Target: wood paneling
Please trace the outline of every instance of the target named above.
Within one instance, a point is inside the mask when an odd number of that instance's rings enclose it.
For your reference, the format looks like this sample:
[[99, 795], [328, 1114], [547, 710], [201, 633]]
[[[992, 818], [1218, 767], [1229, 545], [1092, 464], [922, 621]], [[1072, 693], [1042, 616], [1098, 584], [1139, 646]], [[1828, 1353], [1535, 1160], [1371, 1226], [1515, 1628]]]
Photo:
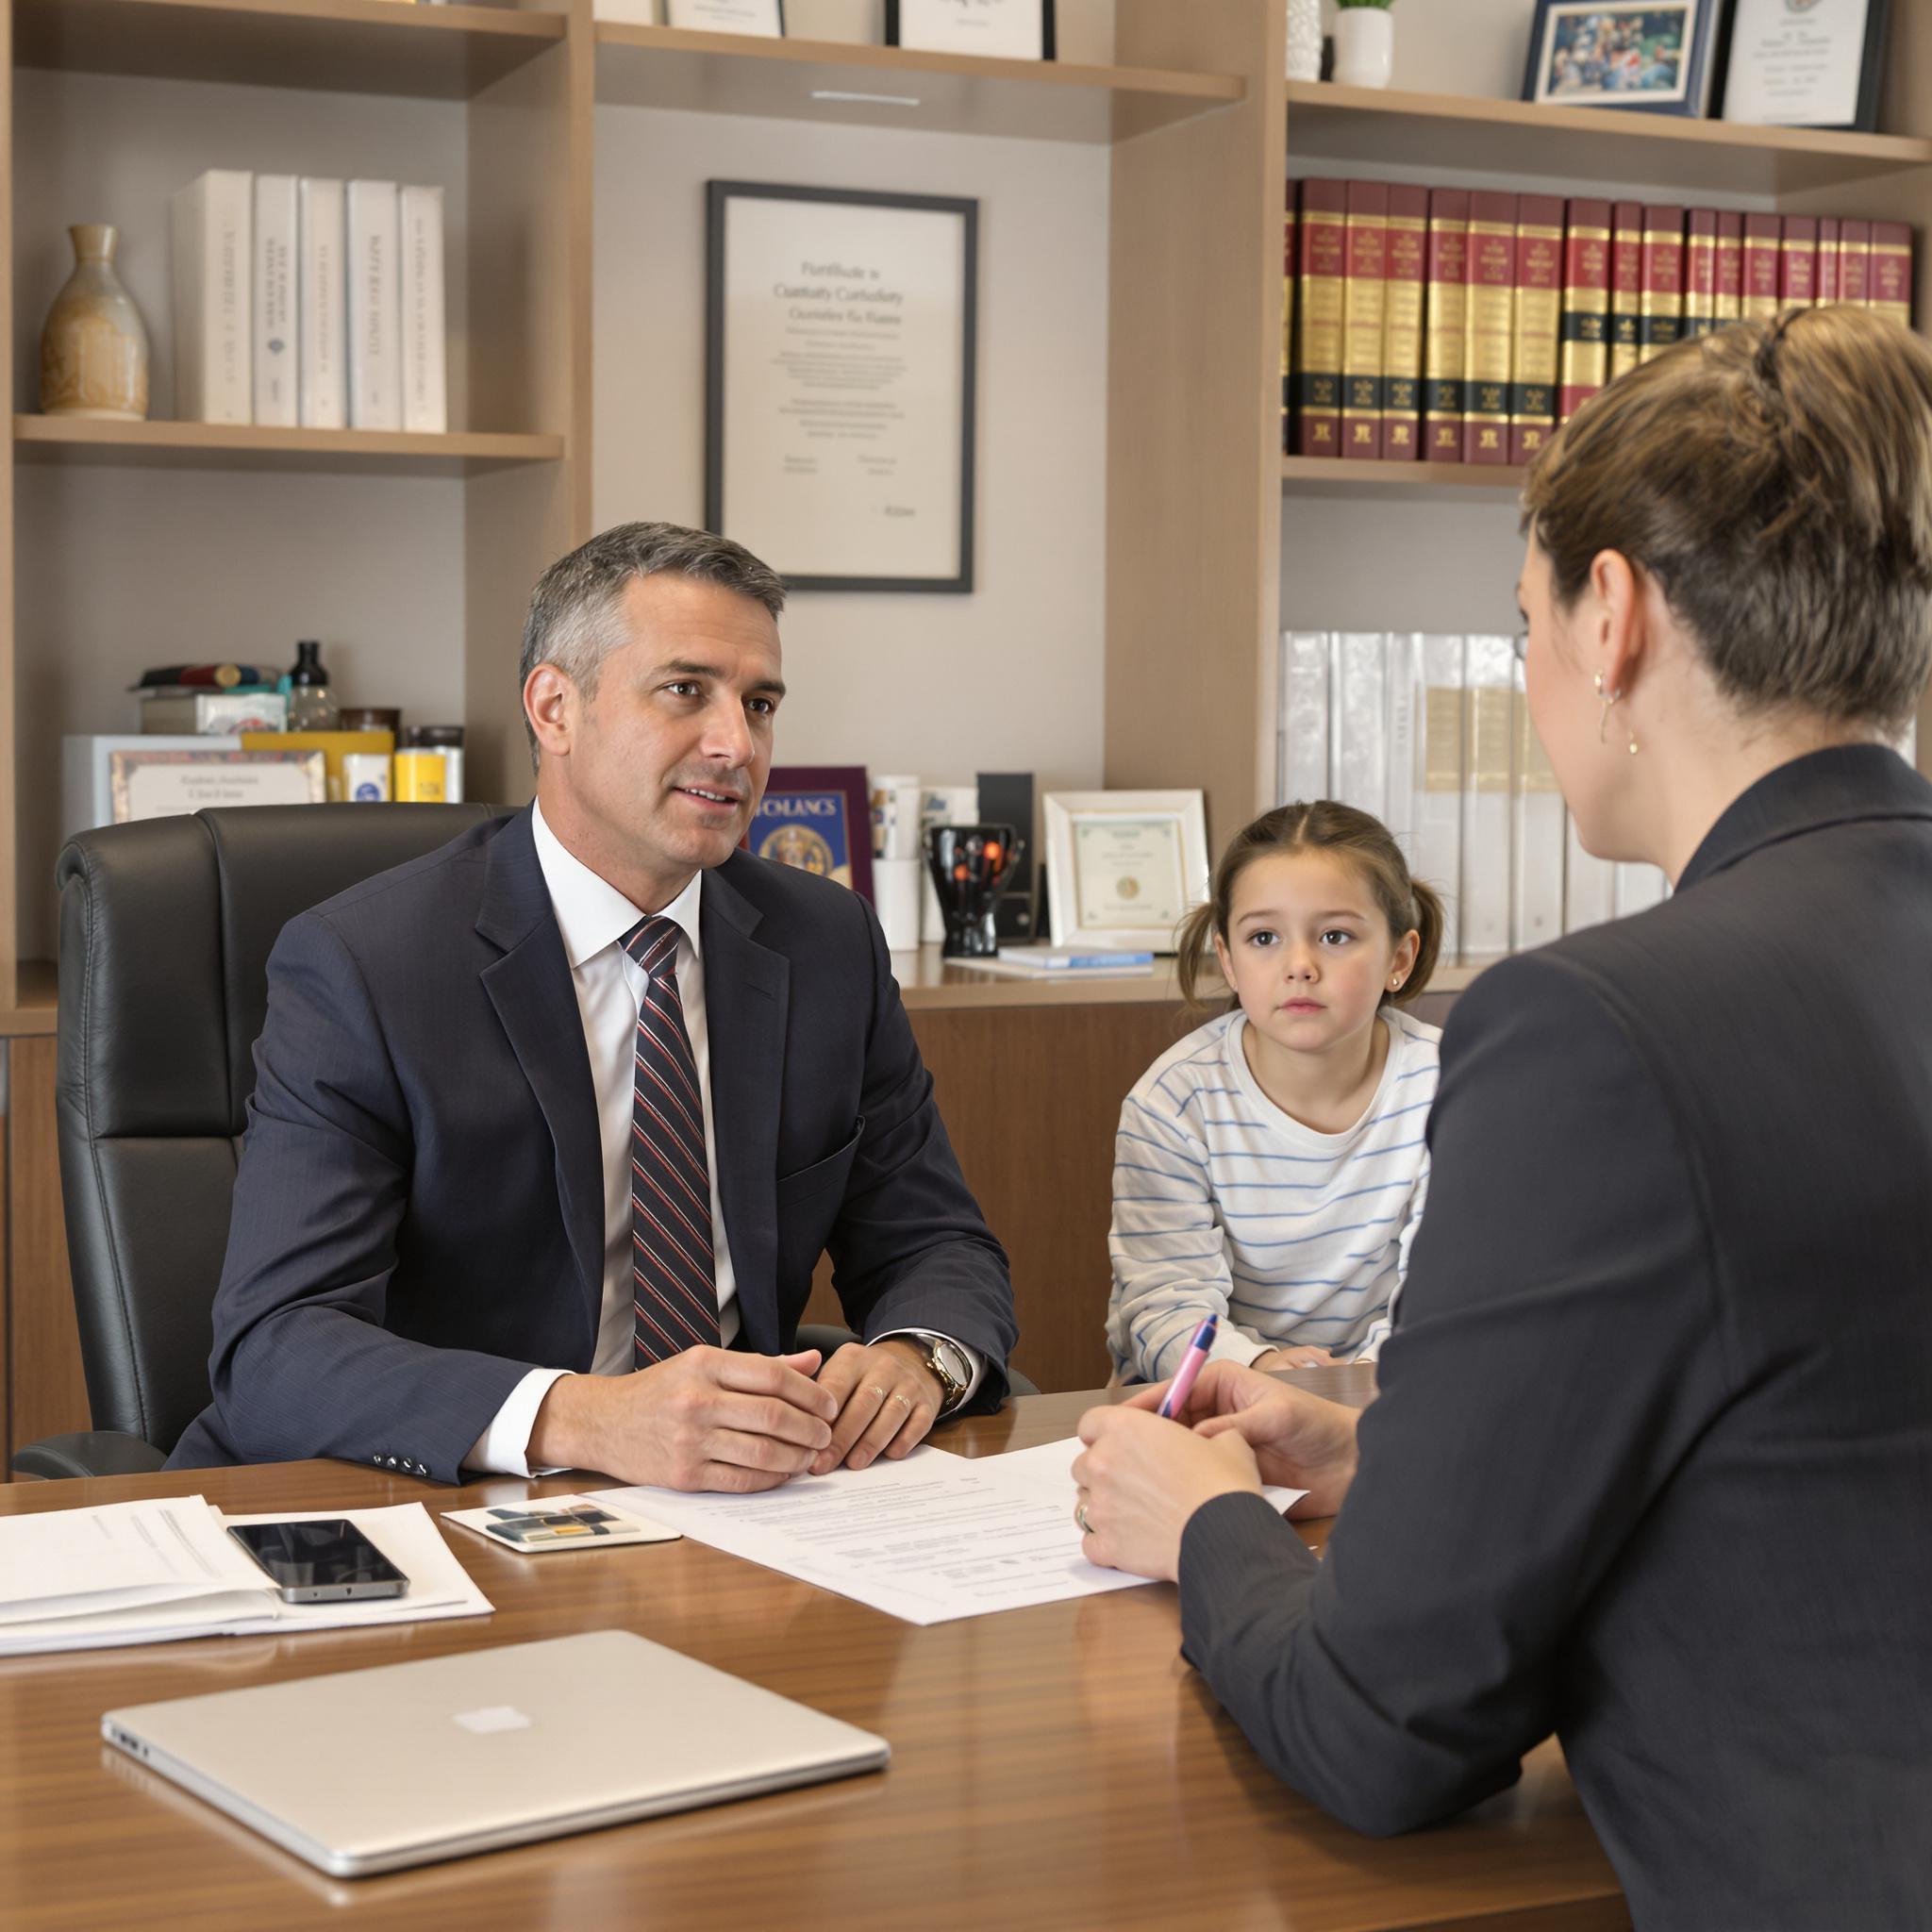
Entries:
[[[1011, 1262], [1020, 1333], [1014, 1362], [1044, 1391], [1096, 1387], [1110, 1373], [1103, 1329], [1110, 1284], [1107, 1241], [1110, 1214], [1114, 1135], [1124, 1096], [1154, 1059], [1188, 1029], [1180, 1007], [1171, 1004], [913, 1012], [914, 1032], [934, 1082], [935, 1098], [970, 1188]], [[842, 1319], [823, 1263], [807, 1320], [837, 1323]]]
[[8, 1043], [7, 1253], [8, 1265], [11, 1385], [9, 1457], [19, 1444], [53, 1434], [88, 1428], [90, 1414], [80, 1357], [63, 1221], [55, 1124], [56, 1041], [49, 1036], [15, 1039]]
[[[920, 1629], [689, 1541], [529, 1560], [452, 1531], [450, 1544], [496, 1608], [492, 1617], [278, 1639], [215, 1640], [0, 1662], [0, 1858], [9, 1932], [142, 1924], [231, 1932], [342, 1926], [525, 1932], [535, 1926], [836, 1927], [841, 1932], [906, 1932], [909, 1927], [1293, 1926], [1297, 1932], [1507, 1926], [1518, 1932], [1628, 1926], [1626, 1911], [1554, 1743], [1532, 1752], [1519, 1786], [1448, 1826], [1382, 1842], [1357, 1838], [1275, 1782], [1177, 1654], [1176, 1596], [1163, 1585]], [[331, 1882], [102, 1744], [99, 1715], [117, 1706], [608, 1627], [625, 1627], [885, 1736], [894, 1754], [886, 1773], [362, 1882]], [[577, 1488], [582, 1477], [447, 1491], [336, 1462], [0, 1490], [0, 1513], [194, 1491], [226, 1509], [339, 1508], [419, 1500], [434, 1511]], [[990, 1452], [1065, 1437], [1093, 1396], [1047, 1397], [941, 1431], [945, 1447]]]

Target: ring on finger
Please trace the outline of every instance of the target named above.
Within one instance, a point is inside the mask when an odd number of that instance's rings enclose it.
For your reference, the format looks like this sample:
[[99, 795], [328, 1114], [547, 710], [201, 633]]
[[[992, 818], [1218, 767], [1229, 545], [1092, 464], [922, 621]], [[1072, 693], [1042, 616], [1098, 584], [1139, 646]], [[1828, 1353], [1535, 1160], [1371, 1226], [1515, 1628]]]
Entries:
[[891, 1399], [897, 1401], [904, 1405], [909, 1409], [913, 1405], [910, 1397], [899, 1391], [893, 1391]]
[[1088, 1514], [1086, 1501], [1082, 1499], [1076, 1503], [1074, 1514], [1075, 1523], [1083, 1534], [1092, 1534], [1092, 1528]]

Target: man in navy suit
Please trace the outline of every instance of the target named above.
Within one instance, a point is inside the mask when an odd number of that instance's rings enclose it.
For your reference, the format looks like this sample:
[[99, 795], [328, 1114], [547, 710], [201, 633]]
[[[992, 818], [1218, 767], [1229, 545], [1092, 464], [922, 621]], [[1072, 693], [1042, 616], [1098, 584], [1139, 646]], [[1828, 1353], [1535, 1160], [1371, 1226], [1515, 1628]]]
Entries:
[[[871, 908], [852, 891], [738, 849], [769, 772], [783, 685], [776, 621], [785, 594], [774, 573], [729, 541], [668, 525], [633, 524], [606, 533], [545, 572], [523, 641], [523, 700], [538, 774], [537, 801], [292, 920], [277, 941], [215, 1322], [211, 1403], [176, 1445], [171, 1467], [337, 1456], [454, 1482], [461, 1471], [588, 1467], [634, 1482], [744, 1491], [910, 1451], [941, 1415], [998, 1404], [1016, 1328], [1006, 1257], [983, 1223], [948, 1144]], [[866, 1339], [825, 1360], [791, 1350], [818, 1257], [828, 1250], [848, 1323]]]

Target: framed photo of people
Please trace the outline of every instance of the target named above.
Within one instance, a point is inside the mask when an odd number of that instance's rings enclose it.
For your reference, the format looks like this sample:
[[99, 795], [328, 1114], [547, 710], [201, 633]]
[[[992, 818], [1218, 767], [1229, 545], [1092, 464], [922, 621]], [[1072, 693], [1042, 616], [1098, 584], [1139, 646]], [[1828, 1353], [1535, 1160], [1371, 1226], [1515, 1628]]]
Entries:
[[1700, 118], [1708, 111], [1716, 71], [1715, 47], [1722, 10], [1721, 0], [1537, 0], [1523, 98], [1545, 105], [1626, 109]]
[[719, 181], [708, 183], [708, 314], [707, 388], [707, 525], [748, 546], [797, 590], [968, 592], [974, 585], [978, 203], [973, 199]]
[[1732, 123], [1876, 132], [1891, 0], [1734, 0], [1719, 58], [1723, 75], [1722, 118]]
[[886, 0], [886, 44], [923, 51], [1038, 60], [1056, 58], [1055, 0]]
[[1203, 793], [1197, 791], [1135, 791], [1049, 792], [1044, 798], [1048, 901], [1053, 946], [1079, 944], [1172, 954], [1176, 948], [1176, 926], [1210, 892]]

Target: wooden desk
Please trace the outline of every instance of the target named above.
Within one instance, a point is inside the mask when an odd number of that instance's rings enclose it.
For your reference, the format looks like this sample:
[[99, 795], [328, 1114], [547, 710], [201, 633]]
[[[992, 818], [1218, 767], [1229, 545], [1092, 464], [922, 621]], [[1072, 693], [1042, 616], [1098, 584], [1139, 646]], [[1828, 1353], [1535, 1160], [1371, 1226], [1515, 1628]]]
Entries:
[[[921, 1629], [691, 1542], [525, 1560], [452, 1530], [451, 1543], [497, 1608], [494, 1617], [286, 1639], [214, 1639], [101, 1653], [0, 1660], [0, 1913], [10, 1932], [193, 1924], [201, 1932], [356, 1925], [372, 1928], [792, 1928], [1203, 1926], [1370, 1932], [1370, 1928], [1508, 1926], [1519, 1932], [1628, 1925], [1621, 1896], [1553, 1744], [1535, 1753], [1518, 1788], [1448, 1827], [1385, 1843], [1356, 1837], [1275, 1783], [1178, 1657], [1175, 1593], [1161, 1586]], [[364, 1881], [330, 1881], [103, 1745], [98, 1716], [112, 1706], [610, 1626], [627, 1627], [884, 1735], [895, 1753], [884, 1774]], [[422, 1500], [432, 1511], [581, 1486], [499, 1480], [457, 1492], [341, 1463], [315, 1462], [200, 1474], [0, 1487], [0, 1510], [12, 1512], [197, 1491], [226, 1508], [302, 1508]], [[978, 1455], [1062, 1437], [1092, 1396], [1041, 1396], [948, 1433], [948, 1446]], [[1367, 1374], [1343, 1369], [1301, 1379], [1365, 1401]]]

